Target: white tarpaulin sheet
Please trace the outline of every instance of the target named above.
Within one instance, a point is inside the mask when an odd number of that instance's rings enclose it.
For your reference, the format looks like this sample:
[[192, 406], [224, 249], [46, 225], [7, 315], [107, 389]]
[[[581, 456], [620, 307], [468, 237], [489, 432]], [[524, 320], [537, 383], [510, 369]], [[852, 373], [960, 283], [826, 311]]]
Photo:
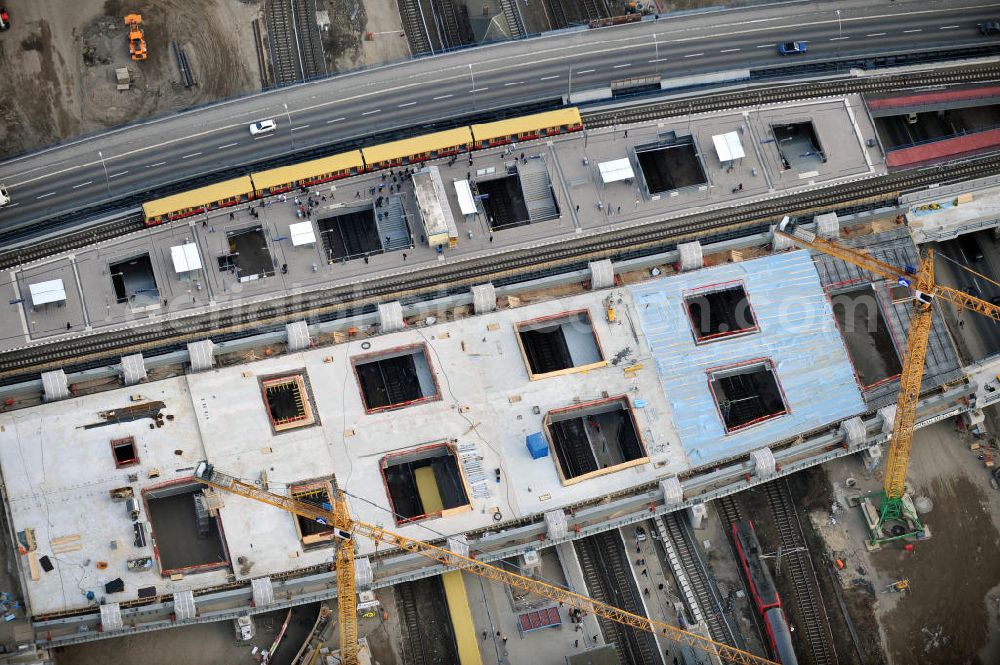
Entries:
[[467, 180], [456, 180], [454, 184], [461, 212], [464, 215], [473, 215], [477, 213], [476, 205], [472, 194], [470, 185]]
[[312, 244], [316, 242], [314, 231], [311, 222], [292, 223], [289, 227], [290, 235], [293, 246], [298, 246]]
[[735, 160], [744, 158], [745, 154], [738, 133], [734, 131], [712, 137], [720, 162], [729, 162]]
[[196, 243], [187, 243], [183, 245], [171, 247], [171, 255], [176, 274], [183, 273], [201, 269], [202, 265], [198, 253]]
[[31, 295], [33, 305], [38, 305], [67, 300], [63, 280], [61, 279], [47, 281], [28, 285]]
[[634, 178], [634, 173], [628, 158], [599, 163], [599, 168], [602, 178], [604, 184], [626, 180]]

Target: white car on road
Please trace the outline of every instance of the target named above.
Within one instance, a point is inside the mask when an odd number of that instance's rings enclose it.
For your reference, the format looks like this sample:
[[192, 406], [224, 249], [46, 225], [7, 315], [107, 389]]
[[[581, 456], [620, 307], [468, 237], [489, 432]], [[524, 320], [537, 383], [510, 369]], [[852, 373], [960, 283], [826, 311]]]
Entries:
[[251, 135], [254, 136], [271, 132], [276, 130], [276, 124], [274, 120], [269, 119], [251, 123], [249, 129]]

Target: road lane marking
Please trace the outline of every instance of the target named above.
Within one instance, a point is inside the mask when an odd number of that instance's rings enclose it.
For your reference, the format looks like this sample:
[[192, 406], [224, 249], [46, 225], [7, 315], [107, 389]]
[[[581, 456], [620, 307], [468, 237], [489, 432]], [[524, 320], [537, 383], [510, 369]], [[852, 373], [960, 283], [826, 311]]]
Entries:
[[439, 96], [432, 99], [436, 101], [439, 100], [447, 99], [453, 97], [453, 94], [448, 94], [446, 95]]
[[612, 69], [617, 69], [631, 66], [631, 63], [625, 63], [623, 64], [614, 65]]
[[650, 63], [654, 63], [663, 62], [669, 60], [666, 58], [657, 58], [655, 59], [651, 59], [647, 61]]
[[697, 57], [702, 56], [705, 54], [703, 53], [697, 53], [693, 54], [689, 54], [682, 56], [685, 58]]
[[731, 49], [727, 49], [721, 50], [718, 52], [722, 53], [737, 52], [741, 50], [740, 48], [733, 48]]
[[586, 74], [588, 73], [592, 73], [597, 70], [593, 69], [588, 69], [586, 70], [582, 70], [577, 72], [578, 75]]
[[487, 87], [483, 87], [479, 88], [474, 88], [469, 92], [472, 93], [486, 91], [490, 89]]
[[882, 32], [880, 33], [875, 33], [867, 34], [866, 37], [873, 37], [884, 36], [888, 33]]
[[904, 30], [903, 32], [904, 34], [921, 32], [923, 30], [921, 29], [912, 29], [910, 30]]
[[522, 81], [518, 81], [514, 82], [508, 82], [503, 85], [506, 87], [516, 85], [522, 85], [526, 82]]
[[146, 167], [144, 168], [152, 168], [161, 166], [166, 164], [167, 162], [166, 161], [162, 161], [154, 164], [144, 166]]
[[304, 126], [300, 126], [292, 128], [291, 129], [290, 131], [296, 131], [307, 128], [311, 125], [302, 125]]
[[829, 41], [834, 41], [847, 40], [851, 38], [847, 36], [844, 36], [840, 37], [830, 38]]
[[557, 79], [561, 77], [558, 75], [550, 75], [552, 76], [541, 77], [539, 80], [543, 81], [548, 80]]
[[939, 30], [941, 30], [956, 29], [960, 27], [961, 26], [955, 25], [951, 25], [949, 26], [945, 26], [939, 27]]
[[415, 105], [417, 102], [413, 101], [402, 104], [397, 105], [397, 108], [403, 108]]
[[338, 122], [345, 120], [344, 116], [339, 118], [337, 118], [330, 120], [326, 121], [326, 124], [330, 124]]
[[130, 171], [125, 170], [127, 171], [124, 171], [109, 175], [109, 179], [112, 178], [118, 177], [126, 174]]
[[49, 192], [49, 193], [36, 197], [36, 199], [42, 199], [51, 196], [55, 194], [55, 192]]
[[198, 156], [202, 154], [202, 152], [197, 152], [187, 155], [184, 156], [180, 159], [186, 159]]
[[240, 144], [237, 142], [233, 142], [235, 143], [232, 143], [217, 147], [219, 150], [235, 146]]
[[764, 45], [758, 45], [754, 47], [756, 48], [772, 48], [776, 46], [776, 44], [762, 44]]
[[76, 189], [89, 185], [93, 183], [93, 181], [86, 181], [88, 182], [81, 183], [73, 186], [72, 189]]
[[367, 111], [362, 113], [362, 116], [367, 116], [373, 114], [378, 113], [382, 110], [380, 109], [374, 109], [376, 110]]

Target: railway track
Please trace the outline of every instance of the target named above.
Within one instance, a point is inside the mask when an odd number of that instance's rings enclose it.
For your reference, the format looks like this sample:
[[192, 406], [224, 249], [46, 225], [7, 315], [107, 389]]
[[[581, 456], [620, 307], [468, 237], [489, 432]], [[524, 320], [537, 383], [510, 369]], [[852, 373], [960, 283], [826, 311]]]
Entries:
[[316, 16], [315, 0], [269, 0], [266, 5], [265, 13], [274, 82], [279, 85], [294, 83], [325, 74], [326, 68]]
[[712, 639], [745, 650], [745, 645], [741, 636], [725, 614], [723, 608], [723, 601], [714, 580], [694, 544], [691, 532], [685, 516], [677, 512], [665, 514], [662, 519], [667, 533], [698, 602], [709, 630]]
[[743, 518], [738, 505], [732, 496], [725, 496], [717, 499], [713, 502], [720, 515], [726, 530], [727, 536], [731, 533], [730, 527], [736, 522]]
[[846, 202], [880, 205], [895, 201], [901, 191], [978, 177], [1000, 170], [1000, 154], [927, 169], [901, 172], [845, 184], [841, 187], [806, 192], [773, 199], [737, 209], [728, 208], [575, 238], [544, 247], [516, 250], [488, 259], [471, 259], [417, 269], [413, 272], [271, 300], [256, 306], [196, 314], [172, 320], [6, 351], [0, 357], [0, 385], [28, 373], [63, 367], [68, 371], [99, 359], [163, 348], [182, 348], [183, 343], [208, 338], [219, 341], [255, 334], [293, 320], [332, 321], [395, 298], [409, 303], [446, 289], [453, 293], [464, 292], [470, 285], [489, 281], [501, 285], [569, 269], [585, 267], [587, 262], [609, 258], [615, 260], [653, 254], [675, 247], [676, 243], [696, 238], [732, 236], [765, 230], [786, 215], [804, 217], [844, 208]]
[[413, 582], [403, 582], [392, 587], [396, 593], [398, 610], [400, 614], [399, 623], [402, 628], [403, 656], [405, 662], [414, 665], [429, 665], [426, 656], [420, 629], [420, 619], [416, 603]]
[[98, 226], [93, 226], [73, 231], [69, 230], [55, 237], [0, 252], [0, 269], [5, 270], [63, 252], [123, 236], [141, 230], [145, 227], [141, 211], [133, 211]]
[[781, 574], [789, 579], [794, 590], [799, 644], [806, 643], [809, 659], [800, 658], [800, 662], [816, 665], [837, 665], [838, 661], [821, 591], [796, 511], [791, 499], [786, 480], [780, 479], [768, 483], [763, 486], [771, 512], [773, 523], [779, 535], [782, 552], [780, 560]]
[[[639, 600], [634, 578], [626, 571], [627, 564], [622, 559], [627, 555], [618, 529], [574, 541], [575, 546], [590, 596], [596, 599], [641, 616], [645, 616], [642, 604]], [[636, 630], [601, 617], [599, 621], [607, 643], [614, 643], [618, 646], [617, 653], [621, 665], [651, 665], [661, 661], [653, 634]]]
[[400, 12], [404, 30], [411, 48], [414, 55], [434, 52], [431, 43], [426, 20], [420, 0], [398, 0]]
[[627, 108], [606, 111], [584, 112], [584, 121], [588, 129], [654, 120], [674, 116], [764, 105], [811, 98], [856, 93], [871, 94], [916, 87], [988, 82], [1000, 79], [1000, 65], [991, 64], [972, 68], [957, 68], [941, 71], [921, 72], [834, 81], [821, 81], [798, 84], [781, 85], [770, 83], [764, 88], [701, 96], [697, 98], [634, 105]]

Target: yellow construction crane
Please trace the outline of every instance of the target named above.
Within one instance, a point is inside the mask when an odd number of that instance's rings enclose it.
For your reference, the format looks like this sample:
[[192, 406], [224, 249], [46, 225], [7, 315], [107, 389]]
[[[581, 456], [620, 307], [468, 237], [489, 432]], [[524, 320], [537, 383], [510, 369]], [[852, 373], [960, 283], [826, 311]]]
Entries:
[[[927, 349], [933, 316], [933, 303], [935, 299], [947, 300], [961, 310], [968, 309], [1000, 322], [1000, 307], [955, 289], [937, 284], [934, 280], [933, 250], [927, 249], [918, 267], [910, 266], [899, 268], [875, 258], [865, 250], [847, 247], [818, 237], [805, 229], [795, 229], [793, 233], [788, 233], [789, 225], [786, 216], [775, 233], [810, 249], [841, 259], [873, 274], [909, 288], [913, 291], [913, 310], [902, 367], [896, 413], [887, 457], [882, 491], [862, 498], [862, 507], [866, 512], [870, 529], [869, 547], [876, 548], [882, 543], [903, 538], [924, 536], [926, 530], [905, 490], [905, 486]], [[879, 502], [870, 517], [867, 509], [873, 497]]]
[[318, 506], [262, 489], [253, 484], [215, 470], [213, 465], [203, 460], [197, 465], [194, 476], [196, 480], [212, 488], [268, 504], [333, 528], [337, 540], [336, 565], [341, 662], [345, 665], [358, 665], [358, 649], [353, 537], [361, 535], [375, 542], [425, 557], [439, 564], [477, 575], [558, 602], [563, 606], [579, 609], [633, 628], [650, 632], [680, 644], [713, 654], [728, 662], [752, 665], [779, 665], [772, 661], [659, 621], [633, 614], [610, 605], [541, 581], [529, 578], [425, 542], [415, 540], [351, 518], [344, 493], [337, 488], [331, 506]]

